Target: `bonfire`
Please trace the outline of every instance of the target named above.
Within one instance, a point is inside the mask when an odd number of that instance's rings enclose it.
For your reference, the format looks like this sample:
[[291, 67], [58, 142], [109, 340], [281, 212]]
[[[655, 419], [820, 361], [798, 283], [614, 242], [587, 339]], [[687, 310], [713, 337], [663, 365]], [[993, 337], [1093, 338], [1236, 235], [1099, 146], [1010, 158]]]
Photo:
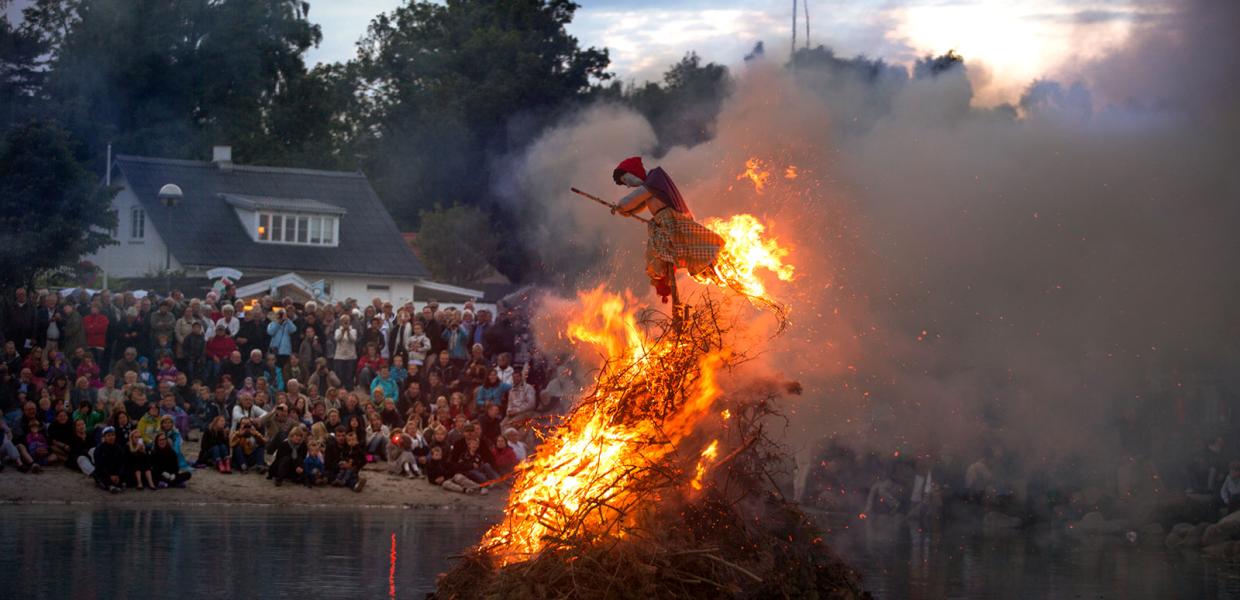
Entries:
[[743, 597], [864, 597], [858, 576], [830, 552], [815, 526], [782, 495], [772, 472], [782, 455], [765, 430], [775, 414], [778, 395], [800, 392], [795, 384], [752, 382], [737, 390], [722, 390], [720, 380], [752, 357], [732, 345], [730, 335], [751, 304], [774, 311], [781, 332], [787, 311], [769, 296], [758, 271], [764, 270], [785, 281], [793, 276], [786, 249], [763, 237], [762, 223], [750, 215], [707, 222], [727, 242], [718, 269], [698, 281], [724, 288], [719, 294], [704, 286], [674, 326], [671, 317], [599, 288], [579, 294], [579, 305], [565, 332], [571, 340], [597, 351], [601, 365], [587, 394], [517, 471], [503, 519], [439, 581], [438, 598]]

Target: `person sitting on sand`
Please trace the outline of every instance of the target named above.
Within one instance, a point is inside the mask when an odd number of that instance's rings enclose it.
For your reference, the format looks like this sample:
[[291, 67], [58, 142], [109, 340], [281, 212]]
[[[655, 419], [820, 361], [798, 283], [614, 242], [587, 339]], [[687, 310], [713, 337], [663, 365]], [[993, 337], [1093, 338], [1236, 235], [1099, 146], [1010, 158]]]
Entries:
[[411, 478], [421, 477], [422, 469], [429, 448], [416, 421], [411, 419], [406, 424], [403, 430], [395, 434], [389, 447], [388, 458], [391, 472]]
[[332, 485], [347, 487], [356, 492], [361, 492], [367, 480], [359, 475], [366, 462], [365, 448], [362, 446], [356, 431], [348, 430], [345, 437], [345, 446], [340, 450], [336, 476]]
[[481, 450], [481, 442], [477, 434], [472, 434], [464, 439], [464, 451], [460, 452], [455, 465], [456, 471], [463, 474], [470, 479], [481, 484], [482, 483], [498, 479], [500, 475]]
[[307, 453], [303, 463], [303, 481], [307, 487], [312, 487], [326, 483], [325, 470], [324, 445], [322, 441], [312, 439], [307, 444]]
[[122, 489], [125, 466], [125, 454], [123, 448], [117, 441], [116, 429], [109, 426], [103, 429], [101, 442], [95, 449], [93, 457], [95, 469], [93, 475], [97, 486], [112, 493], [119, 493]]
[[502, 435], [494, 436], [495, 444], [493, 454], [494, 467], [500, 474], [505, 475], [512, 471], [518, 462], [517, 457], [513, 449], [509, 447], [506, 438]]
[[[169, 487], [184, 488], [191, 477], [191, 472], [182, 470], [180, 453], [174, 449], [166, 433], [162, 431], [156, 434], [154, 444], [150, 451], [150, 460], [151, 472], [157, 482], [156, 489], [164, 489]], [[172, 433], [176, 433], [176, 429], [172, 429]]]
[[223, 415], [216, 415], [211, 421], [202, 435], [199, 456], [195, 465], [202, 467], [213, 466], [221, 473], [231, 473], [230, 463], [230, 455], [229, 434], [226, 419]]
[[304, 462], [307, 452], [306, 440], [308, 433], [306, 428], [302, 425], [298, 425], [289, 431], [286, 438], [277, 445], [271, 468], [268, 474], [268, 479], [273, 479], [277, 487], [282, 485], [283, 481], [302, 482], [304, 473]]
[[230, 446], [232, 450], [232, 467], [244, 473], [253, 468], [261, 472], [266, 469], [264, 461], [264, 447], [267, 440], [258, 430], [251, 419], [247, 417], [240, 419], [237, 430], [230, 437]]
[[27, 423], [25, 442], [25, 447], [34, 461], [36, 467], [46, 466], [59, 462], [60, 458], [53, 452], [46, 436], [42, 432], [42, 424], [36, 419], [30, 419]]
[[368, 456], [368, 462], [373, 462], [386, 459], [387, 451], [391, 430], [382, 420], [378, 413], [372, 413], [368, 420], [368, 425], [366, 431], [366, 449]]
[[165, 415], [160, 418], [160, 429], [157, 435], [162, 434], [166, 437], [173, 452], [178, 462], [178, 470], [181, 472], [191, 472], [192, 469], [183, 453], [183, 437], [176, 427], [173, 417]]
[[131, 483], [138, 490], [142, 490], [148, 487], [153, 490], [155, 486], [151, 469], [149, 454], [141, 434], [137, 429], [130, 433], [125, 449], [124, 462], [127, 475], [126, 480]]
[[146, 414], [142, 415], [137, 424], [136, 429], [141, 435], [143, 442], [149, 446], [154, 440], [154, 436], [159, 430], [159, 425], [161, 417], [160, 412], [160, 408], [158, 404], [151, 402], [146, 407]]
[[479, 493], [484, 496], [490, 492], [461, 473], [456, 473], [453, 467], [444, 457], [444, 449], [439, 446], [432, 446], [426, 465], [427, 479], [434, 485], [439, 486], [446, 490], [461, 493], [470, 494]]

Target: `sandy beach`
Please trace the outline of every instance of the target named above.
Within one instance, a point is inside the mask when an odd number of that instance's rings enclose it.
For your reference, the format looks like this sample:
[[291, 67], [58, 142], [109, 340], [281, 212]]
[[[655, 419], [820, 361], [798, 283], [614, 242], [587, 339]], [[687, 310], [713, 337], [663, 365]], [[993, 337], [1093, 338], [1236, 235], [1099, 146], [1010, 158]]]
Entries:
[[[506, 488], [486, 496], [457, 494], [433, 486], [424, 479], [412, 480], [388, 473], [386, 462], [366, 466], [363, 472], [368, 482], [361, 494], [340, 487], [308, 487], [287, 483], [278, 488], [263, 475], [254, 472], [222, 474], [212, 469], [197, 469], [187, 488], [150, 491], [126, 490], [119, 494], [110, 494], [97, 488], [91, 479], [62, 465], [47, 466], [41, 474], [24, 474], [10, 466], [0, 473], [0, 503], [35, 504], [45, 503], [86, 504], [133, 507], [146, 506], [257, 505], [322, 507], [361, 507], [403, 509], [475, 511], [500, 513], [506, 500]], [[186, 442], [185, 454], [192, 462], [198, 453], [198, 443]]]

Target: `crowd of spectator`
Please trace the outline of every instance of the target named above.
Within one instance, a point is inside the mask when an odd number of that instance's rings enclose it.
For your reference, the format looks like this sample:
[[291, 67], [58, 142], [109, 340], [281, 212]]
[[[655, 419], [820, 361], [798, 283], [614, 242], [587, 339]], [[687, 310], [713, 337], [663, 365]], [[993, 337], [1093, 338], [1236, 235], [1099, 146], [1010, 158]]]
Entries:
[[[191, 299], [174, 290], [165, 297], [79, 290], [66, 294], [17, 288], [1, 306], [0, 406], [4, 413], [0, 470], [8, 463], [30, 474], [58, 464], [81, 472], [110, 492], [186, 486], [197, 468], [225, 474], [261, 473], [278, 485], [339, 486], [362, 492], [368, 471], [383, 469], [394, 475], [424, 480], [451, 492], [486, 494], [536, 449], [539, 430], [569, 407], [581, 390], [566, 362], [548, 359], [533, 345], [525, 314], [499, 306], [495, 314], [470, 302], [442, 309], [433, 299], [417, 310], [411, 301], [398, 308], [380, 299], [361, 305], [354, 301], [297, 304], [290, 298], [237, 301], [230, 286]], [[198, 456], [187, 461], [183, 443], [198, 443]]]

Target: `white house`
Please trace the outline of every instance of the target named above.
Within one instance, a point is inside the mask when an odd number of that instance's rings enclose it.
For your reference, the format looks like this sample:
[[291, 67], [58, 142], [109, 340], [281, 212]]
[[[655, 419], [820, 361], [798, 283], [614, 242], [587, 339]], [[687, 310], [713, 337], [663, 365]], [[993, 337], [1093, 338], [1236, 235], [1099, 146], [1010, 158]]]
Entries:
[[[355, 298], [366, 302], [375, 296], [396, 303], [445, 296], [481, 296], [483, 292], [429, 281], [429, 273], [410, 249], [363, 173], [241, 165], [232, 163], [230, 147], [218, 145], [210, 162], [118, 155], [112, 165], [112, 183], [122, 188], [112, 202], [120, 221], [112, 236], [118, 242], [87, 258], [113, 277], [140, 277], [165, 271], [166, 266], [195, 278], [216, 267], [231, 267], [245, 274], [241, 284], [261, 287], [266, 280], [275, 288], [295, 281], [320, 284], [322, 295], [329, 299]], [[172, 209], [161, 204], [158, 192], [165, 184], [176, 184], [184, 195]]]

